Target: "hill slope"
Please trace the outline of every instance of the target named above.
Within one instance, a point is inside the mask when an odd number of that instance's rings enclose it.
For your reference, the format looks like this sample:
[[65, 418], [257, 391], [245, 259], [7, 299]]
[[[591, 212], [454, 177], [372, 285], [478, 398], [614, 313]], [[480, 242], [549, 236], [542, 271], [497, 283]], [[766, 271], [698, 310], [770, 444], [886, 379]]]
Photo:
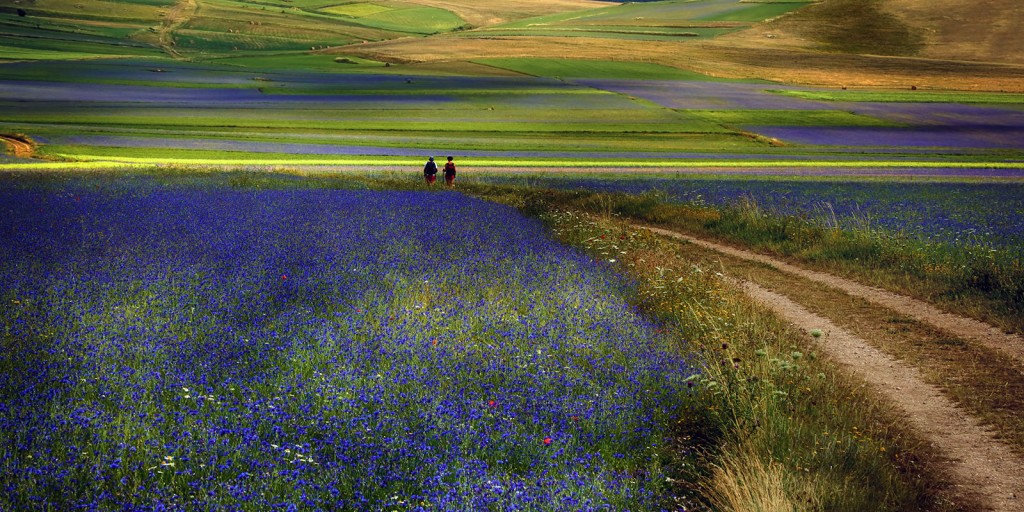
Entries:
[[967, 3], [960, 0], [825, 0], [788, 15], [766, 23], [731, 38], [736, 43], [748, 42], [759, 47], [800, 48], [834, 52], [893, 56], [909, 56], [935, 59], [1017, 64], [1024, 64], [1024, 4], [1016, 0], [982, 0]]

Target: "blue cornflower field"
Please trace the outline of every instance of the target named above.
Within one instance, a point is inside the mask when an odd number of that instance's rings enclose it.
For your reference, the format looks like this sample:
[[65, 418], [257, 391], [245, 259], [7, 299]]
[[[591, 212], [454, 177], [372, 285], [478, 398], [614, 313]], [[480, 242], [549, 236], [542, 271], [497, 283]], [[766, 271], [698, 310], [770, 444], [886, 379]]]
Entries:
[[659, 504], [669, 424], [687, 405], [686, 382], [694, 371], [678, 346], [640, 317], [624, 298], [630, 286], [605, 265], [554, 242], [541, 225], [509, 208], [450, 193], [296, 190], [254, 191], [148, 187], [99, 188], [81, 183], [52, 188], [11, 188], [0, 191], [0, 342], [0, 509], [46, 508], [163, 509], [312, 508], [362, 510], [478, 510], [651, 509]]
[[[703, 203], [724, 207], [735, 206], [748, 202], [773, 215], [799, 217], [821, 225], [851, 229], [864, 228], [930, 243], [952, 246], [994, 248], [1020, 254], [1024, 245], [1024, 184], [1016, 181], [993, 182], [943, 181], [888, 181], [866, 180], [848, 181], [746, 177], [720, 179], [643, 177], [621, 177], [616, 179], [580, 177], [530, 178], [538, 185], [562, 188], [625, 193], [636, 195], [659, 191], [670, 201]], [[497, 182], [514, 180], [491, 178]]]

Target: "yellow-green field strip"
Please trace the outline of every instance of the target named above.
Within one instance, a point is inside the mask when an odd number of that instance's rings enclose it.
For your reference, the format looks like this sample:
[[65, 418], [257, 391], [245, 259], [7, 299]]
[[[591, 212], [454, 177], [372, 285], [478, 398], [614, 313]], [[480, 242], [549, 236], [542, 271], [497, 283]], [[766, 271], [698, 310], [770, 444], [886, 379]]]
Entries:
[[[976, 169], [1024, 169], [1024, 161], [996, 162], [971, 161], [873, 160], [767, 160], [760, 159], [740, 160], [719, 160], [614, 160], [597, 158], [584, 160], [481, 158], [466, 157], [457, 160], [469, 167], [545, 168], [605, 168], [612, 170], [627, 168], [879, 168], [953, 168]], [[224, 159], [179, 159], [74, 155], [74, 161], [13, 162], [0, 164], [0, 170], [23, 169], [91, 169], [107, 167], [130, 167], [164, 165], [201, 166], [415, 166], [423, 164], [423, 158], [402, 157], [261, 159], [250, 158]], [[71, 158], [71, 154], [57, 156]]]

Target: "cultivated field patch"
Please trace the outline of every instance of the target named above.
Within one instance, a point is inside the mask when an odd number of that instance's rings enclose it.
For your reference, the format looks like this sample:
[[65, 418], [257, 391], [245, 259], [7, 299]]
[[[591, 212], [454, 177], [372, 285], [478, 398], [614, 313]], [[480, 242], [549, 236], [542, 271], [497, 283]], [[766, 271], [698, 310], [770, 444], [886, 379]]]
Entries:
[[[820, 225], [846, 229], [879, 230], [899, 237], [984, 250], [994, 248], [1020, 255], [1024, 248], [1024, 206], [1019, 199], [1024, 196], [1024, 184], [1019, 181], [971, 182], [953, 177], [932, 181], [845, 179], [839, 176], [827, 179], [808, 177], [783, 179], [775, 177], [739, 176], [723, 176], [641, 177], [620, 175], [596, 177], [530, 177], [536, 185], [607, 192], [620, 192], [639, 196], [655, 193], [671, 201], [748, 208], [774, 216], [791, 216], [808, 220]], [[515, 180], [523, 178], [487, 177], [493, 181]]]

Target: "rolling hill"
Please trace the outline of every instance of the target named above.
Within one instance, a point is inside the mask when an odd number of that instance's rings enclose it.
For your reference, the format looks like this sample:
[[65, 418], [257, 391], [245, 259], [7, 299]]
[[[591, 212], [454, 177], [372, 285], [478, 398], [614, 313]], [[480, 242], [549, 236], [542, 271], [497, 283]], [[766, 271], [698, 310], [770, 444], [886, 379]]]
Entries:
[[968, 6], [956, 0], [823, 0], [819, 2], [763, 0], [719, 0], [618, 3], [590, 0], [500, 2], [461, 0], [263, 0], [256, 2], [236, 0], [4, 0], [0, 5], [0, 61], [99, 58], [172, 58], [258, 66], [274, 55], [285, 65], [331, 68], [333, 61], [417, 64], [434, 69], [478, 73], [484, 68], [470, 63], [485, 59], [517, 57], [575, 58], [654, 63], [723, 78], [756, 78], [807, 85], [974, 90], [1024, 92], [1024, 38], [1020, 37], [1023, 6], [1014, 0], [989, 0]]

